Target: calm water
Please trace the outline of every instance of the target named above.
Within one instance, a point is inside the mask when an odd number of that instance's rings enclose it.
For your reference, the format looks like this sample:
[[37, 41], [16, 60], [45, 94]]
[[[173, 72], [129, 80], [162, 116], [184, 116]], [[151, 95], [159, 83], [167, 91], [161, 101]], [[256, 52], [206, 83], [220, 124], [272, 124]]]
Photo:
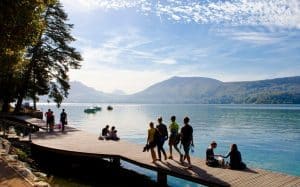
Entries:
[[[242, 155], [244, 161], [249, 167], [256, 168], [260, 168], [300, 176], [300, 105], [169, 105], [115, 104], [113, 105], [114, 109], [111, 111], [106, 110], [107, 105], [103, 104], [62, 104], [68, 114], [68, 118], [69, 124], [81, 129], [92, 133], [99, 134], [102, 127], [107, 124], [116, 126], [120, 137], [134, 143], [145, 144], [146, 140], [148, 125], [150, 121], [156, 122], [157, 117], [162, 116], [166, 125], [170, 124], [170, 115], [177, 115], [177, 121], [181, 124], [185, 116], [189, 116], [191, 120], [190, 123], [194, 129], [194, 135], [195, 151], [192, 155], [198, 157], [205, 158], [205, 149], [212, 140], [216, 140], [218, 144], [215, 154], [226, 154], [229, 150], [230, 144], [237, 143]], [[195, 184], [169, 177], [167, 182], [172, 186], [198, 186]], [[49, 108], [55, 111], [57, 121], [61, 109], [57, 109], [55, 105], [47, 104], [41, 104], [37, 107], [44, 112]], [[90, 106], [101, 106], [103, 109], [95, 114], [86, 114], [82, 111]], [[147, 174], [155, 179], [155, 173], [124, 163], [125, 166], [138, 171]]]

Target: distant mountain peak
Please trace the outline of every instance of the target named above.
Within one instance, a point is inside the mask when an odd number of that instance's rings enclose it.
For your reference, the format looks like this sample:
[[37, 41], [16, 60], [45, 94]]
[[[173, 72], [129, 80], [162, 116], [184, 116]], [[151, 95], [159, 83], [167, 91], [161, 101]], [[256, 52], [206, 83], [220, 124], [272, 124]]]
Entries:
[[300, 104], [300, 76], [279, 78], [254, 81], [228, 82], [222, 82], [215, 79], [203, 77], [187, 77], [175, 76], [155, 84], [138, 93], [127, 95], [121, 90], [116, 90], [109, 94], [102, 92], [90, 87], [79, 81], [71, 81], [70, 83], [71, 87], [69, 96], [65, 102], [96, 102], [141, 103], [210, 103], [214, 104], [241, 103], [250, 103], [279, 104], [287, 103]]

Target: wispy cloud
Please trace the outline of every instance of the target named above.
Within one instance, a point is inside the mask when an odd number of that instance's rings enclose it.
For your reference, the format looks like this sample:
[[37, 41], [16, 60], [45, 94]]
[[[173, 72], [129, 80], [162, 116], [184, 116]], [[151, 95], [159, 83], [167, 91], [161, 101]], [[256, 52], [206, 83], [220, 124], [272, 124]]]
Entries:
[[213, 31], [216, 32], [218, 36], [219, 35], [225, 37], [230, 38], [234, 40], [241, 41], [258, 45], [265, 45], [277, 43], [281, 42], [287, 39], [287, 36], [279, 32], [270, 32], [260, 31], [244, 30], [238, 29], [240, 30], [234, 29], [223, 29], [219, 31]]
[[92, 42], [89, 42], [85, 39], [80, 38], [79, 42], [82, 44], [80, 47], [83, 57], [88, 64], [83, 67], [89, 69], [95, 69], [98, 65], [96, 64], [109, 65], [126, 65], [129, 69], [130, 65], [134, 65], [155, 64], [173, 65], [177, 63], [176, 59], [178, 54], [170, 53], [165, 52], [167, 51], [174, 50], [173, 48], [161, 46], [161, 48], [156, 46], [148, 46], [153, 42], [146, 38], [141, 36], [137, 33], [127, 32], [129, 33], [118, 33], [112, 34], [99, 46], [94, 46], [88, 45]]
[[145, 0], [63, 0], [63, 4], [79, 11], [88, 11], [100, 9], [117, 9], [134, 8], [138, 11], [146, 15], [152, 14], [157, 15], [162, 19], [166, 18], [178, 22], [192, 22], [200, 24], [215, 24], [246, 25], [256, 25], [269, 27], [292, 28], [300, 29], [300, 4], [299, 0], [245, 0], [223, 1], [208, 0], [204, 1], [192, 0], [187, 1], [167, 0], [163, 1]]

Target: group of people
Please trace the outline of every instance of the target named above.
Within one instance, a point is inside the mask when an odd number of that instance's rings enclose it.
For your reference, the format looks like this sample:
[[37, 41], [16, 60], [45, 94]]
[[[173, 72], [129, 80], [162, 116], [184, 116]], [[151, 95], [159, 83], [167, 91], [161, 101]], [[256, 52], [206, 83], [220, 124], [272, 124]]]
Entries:
[[109, 125], [106, 125], [102, 130], [102, 131], [98, 139], [101, 140], [105, 140], [103, 139], [109, 140], [113, 140], [117, 141], [121, 139], [117, 136], [117, 131], [115, 127], [116, 126], [112, 126], [110, 130], [109, 129]]
[[[155, 128], [153, 122], [150, 122], [148, 132], [147, 143], [143, 151], [150, 150], [153, 162], [161, 161], [161, 153], [163, 153], [165, 160], [169, 159], [173, 159], [173, 147], [178, 153], [180, 158], [180, 162], [183, 163], [186, 159], [190, 169], [191, 165], [190, 154], [189, 154], [191, 146], [194, 146], [193, 141], [193, 128], [189, 124], [190, 119], [186, 116], [183, 121], [184, 125], [180, 130], [179, 126], [176, 120], [176, 116], [171, 116], [171, 122], [169, 126], [169, 133], [166, 125], [161, 121], [163, 121], [162, 117], [159, 117], [157, 126]], [[169, 157], [167, 157], [166, 153], [163, 147], [164, 142], [169, 139]], [[178, 147], [180, 142], [183, 147], [184, 153], [183, 155]], [[156, 153], [154, 148], [157, 147], [158, 158], [156, 157]]]
[[[184, 124], [181, 130], [179, 125], [176, 121], [176, 116], [172, 116], [171, 121], [169, 127], [169, 133], [166, 125], [162, 121], [162, 117], [157, 118], [158, 123], [155, 127], [153, 122], [149, 122], [149, 126], [147, 139], [147, 143], [143, 150], [144, 152], [150, 150], [152, 159], [152, 162], [161, 161], [161, 154], [163, 154], [165, 160], [169, 159], [173, 159], [173, 148], [177, 151], [179, 155], [180, 161], [183, 164], [186, 159], [188, 163], [188, 168], [191, 168], [191, 161], [189, 151], [194, 147], [193, 136], [193, 129], [189, 122], [190, 121], [189, 117], [185, 117], [183, 121]], [[236, 144], [232, 144], [229, 152], [226, 156], [218, 155], [214, 155], [214, 150], [217, 146], [217, 142], [212, 141], [206, 151], [206, 164], [211, 167], [221, 167], [241, 170], [246, 168], [246, 164], [242, 162], [241, 152], [239, 152]], [[169, 139], [169, 157], [167, 157], [166, 153], [163, 146], [165, 141]], [[224, 163], [224, 158], [229, 158], [229, 162]], [[184, 154], [178, 147], [180, 143], [180, 148], [183, 147]], [[154, 148], [157, 147], [157, 152], [158, 158], [157, 158]]]
[[[214, 154], [214, 150], [217, 146], [217, 143], [214, 141], [213, 140], [208, 148], [207, 147], [206, 154], [206, 163], [208, 166], [215, 167], [224, 167], [232, 169], [242, 170], [246, 168], [246, 164], [242, 162], [242, 159], [241, 154], [238, 150], [238, 148], [236, 144], [232, 144], [229, 152], [226, 156], [220, 155], [216, 155]], [[229, 157], [230, 158], [229, 162], [225, 165], [224, 160], [224, 158], [228, 158]]]
[[[47, 131], [52, 132], [54, 131], [55, 119], [55, 117], [53, 111], [50, 110], [52, 109], [47, 109], [49, 110], [45, 113], [46, 121], [46, 125]], [[65, 126], [67, 123], [67, 112], [66, 114], [65, 109], [62, 109], [62, 112], [60, 114], [60, 119], [61, 131], [64, 132], [65, 130]]]

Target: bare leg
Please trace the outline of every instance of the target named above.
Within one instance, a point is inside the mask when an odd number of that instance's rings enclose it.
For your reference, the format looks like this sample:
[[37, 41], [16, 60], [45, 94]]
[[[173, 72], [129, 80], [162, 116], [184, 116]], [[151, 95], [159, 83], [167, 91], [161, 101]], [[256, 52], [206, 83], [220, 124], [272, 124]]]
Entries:
[[153, 162], [157, 161], [156, 160], [156, 154], [153, 147], [151, 148], [150, 149]]
[[191, 165], [190, 156], [188, 155], [186, 155], [187, 160], [189, 165]]
[[169, 146], [170, 154], [169, 159], [172, 159], [172, 145]]
[[177, 146], [178, 145], [174, 145], [175, 150], [180, 154], [178, 155], [182, 155], [181, 151], [180, 150]]

